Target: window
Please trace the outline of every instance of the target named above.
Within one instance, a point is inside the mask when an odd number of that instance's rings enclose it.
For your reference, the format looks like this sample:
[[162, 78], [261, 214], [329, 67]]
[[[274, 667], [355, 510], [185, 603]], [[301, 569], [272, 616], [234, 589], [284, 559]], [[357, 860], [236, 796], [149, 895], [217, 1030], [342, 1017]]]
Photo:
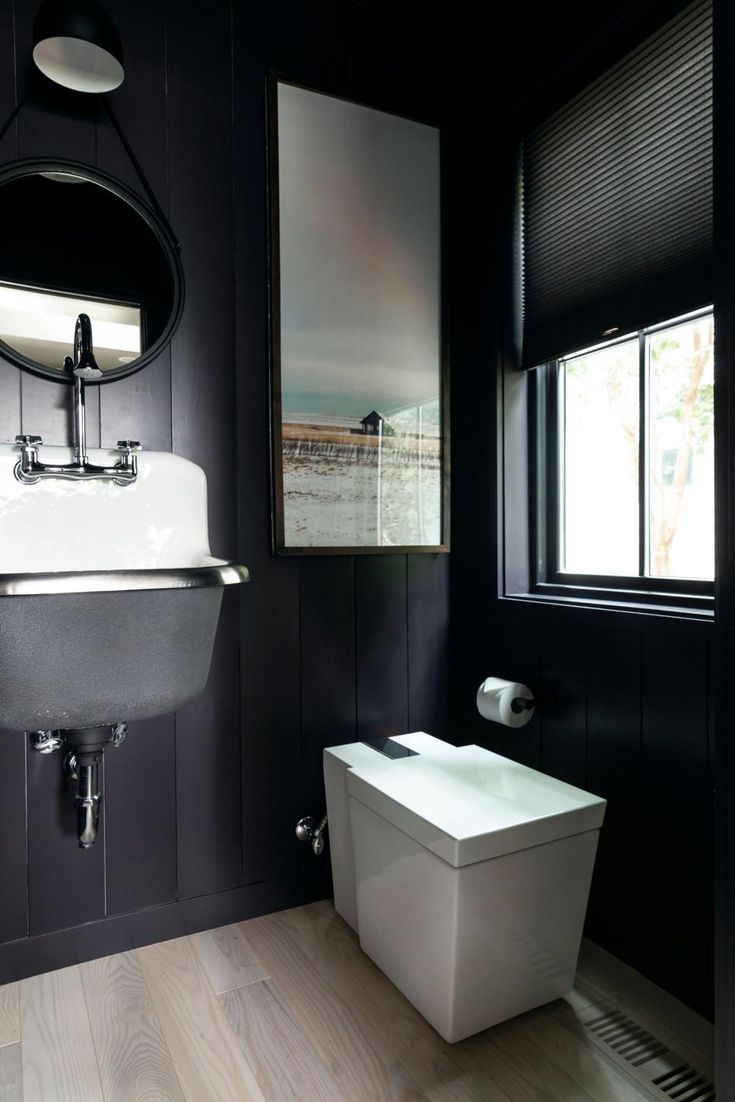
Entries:
[[597, 590], [622, 589], [683, 595], [698, 606], [711, 594], [714, 571], [714, 378], [714, 328], [712, 312], [707, 310], [560, 358], [537, 373], [538, 472], [539, 500], [537, 563], [537, 590], [563, 586]]
[[[503, 393], [509, 409], [526, 388], [538, 398], [530, 407], [536, 491], [530, 494], [530, 553], [526, 529], [513, 512], [519, 494], [506, 495], [506, 591], [511, 594], [534, 592], [588, 599], [711, 609], [714, 568], [713, 314], [706, 306], [714, 297], [712, 201], [712, 0], [694, 0], [524, 135], [522, 143], [517, 271], [522, 326], [512, 360], [528, 374], [528, 388], [511, 382]], [[506, 486], [518, 484], [527, 455], [505, 443]]]

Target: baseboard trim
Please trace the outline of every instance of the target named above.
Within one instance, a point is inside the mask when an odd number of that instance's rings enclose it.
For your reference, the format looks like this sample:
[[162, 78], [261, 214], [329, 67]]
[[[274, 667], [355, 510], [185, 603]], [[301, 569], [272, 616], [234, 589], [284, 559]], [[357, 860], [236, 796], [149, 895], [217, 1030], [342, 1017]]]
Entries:
[[223, 925], [323, 899], [329, 895], [329, 884], [325, 871], [320, 868], [284, 877], [103, 919], [83, 925], [15, 941], [0, 946], [0, 985], [42, 973]]

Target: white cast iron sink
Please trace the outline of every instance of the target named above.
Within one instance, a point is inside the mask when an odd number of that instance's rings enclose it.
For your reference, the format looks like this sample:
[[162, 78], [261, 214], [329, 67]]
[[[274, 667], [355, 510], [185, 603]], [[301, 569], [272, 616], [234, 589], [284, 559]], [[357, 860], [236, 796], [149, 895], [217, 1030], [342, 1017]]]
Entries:
[[[119, 487], [111, 482], [46, 480], [27, 486], [13, 476], [20, 451], [11, 445], [0, 445], [0, 728], [30, 730], [89, 728], [172, 712], [201, 692], [208, 676], [223, 587], [248, 581], [247, 568], [212, 557], [209, 549], [205, 474], [196, 464], [170, 453], [141, 452], [137, 482]], [[71, 463], [72, 449], [43, 446], [41, 458], [48, 463]], [[102, 466], [116, 463], [119, 453], [92, 449], [89, 460]]]

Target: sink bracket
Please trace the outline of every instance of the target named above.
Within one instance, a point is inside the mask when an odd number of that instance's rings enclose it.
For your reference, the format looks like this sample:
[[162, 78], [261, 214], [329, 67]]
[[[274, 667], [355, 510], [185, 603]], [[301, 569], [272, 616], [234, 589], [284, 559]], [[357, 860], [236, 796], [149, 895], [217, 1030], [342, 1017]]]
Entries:
[[31, 740], [33, 748], [38, 752], [44, 754], [48, 754], [60, 750], [64, 744], [64, 740], [58, 731], [50, 730], [35, 731], [31, 733]]

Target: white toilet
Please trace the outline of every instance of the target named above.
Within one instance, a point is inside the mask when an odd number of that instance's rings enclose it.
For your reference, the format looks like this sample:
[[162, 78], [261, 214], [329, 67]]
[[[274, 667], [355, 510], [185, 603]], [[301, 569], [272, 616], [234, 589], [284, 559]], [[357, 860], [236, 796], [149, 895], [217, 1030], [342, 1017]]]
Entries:
[[421, 731], [383, 740], [380, 750], [361, 742], [324, 750], [324, 766], [336, 911], [359, 933], [361, 947], [447, 1041], [453, 1043], [501, 1021], [568, 994], [573, 985], [598, 838], [606, 801], [474, 745], [456, 748]]

